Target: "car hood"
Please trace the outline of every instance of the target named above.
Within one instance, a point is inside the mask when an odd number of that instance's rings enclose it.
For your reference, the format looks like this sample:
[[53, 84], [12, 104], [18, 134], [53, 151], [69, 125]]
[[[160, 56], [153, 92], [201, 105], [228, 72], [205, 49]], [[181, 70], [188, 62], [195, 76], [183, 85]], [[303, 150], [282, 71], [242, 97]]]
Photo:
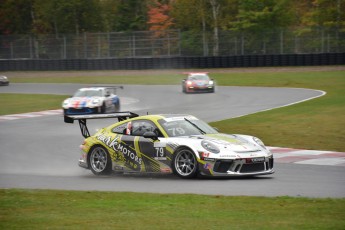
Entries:
[[239, 153], [244, 152], [254, 152], [262, 150], [262, 148], [257, 144], [253, 142], [249, 141], [242, 136], [240, 135], [233, 135], [227, 134], [220, 133], [216, 134], [208, 134], [196, 137], [202, 139], [207, 140], [215, 144], [219, 147], [222, 148]]
[[97, 99], [101, 99], [101, 97], [97, 96], [93, 96], [95, 97], [76, 97], [68, 98], [68, 100], [70, 103], [77, 102], [91, 102], [93, 100]]
[[210, 82], [207, 80], [194, 80], [192, 81], [194, 84], [201, 85], [207, 84]]

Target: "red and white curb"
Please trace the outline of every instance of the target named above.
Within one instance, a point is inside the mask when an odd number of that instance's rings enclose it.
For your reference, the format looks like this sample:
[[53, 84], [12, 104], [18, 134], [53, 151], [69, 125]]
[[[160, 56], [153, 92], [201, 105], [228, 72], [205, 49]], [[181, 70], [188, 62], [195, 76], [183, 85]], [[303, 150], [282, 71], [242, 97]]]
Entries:
[[345, 152], [326, 151], [312, 150], [294, 149], [290, 148], [272, 147], [268, 147], [273, 154], [275, 162], [280, 163], [292, 163], [301, 164], [320, 165], [341, 166], [345, 166]]
[[24, 113], [20, 114], [16, 114], [6, 115], [0, 116], [0, 122], [3, 121], [17, 120], [18, 119], [29, 118], [45, 116], [54, 115], [62, 115], [62, 110], [60, 109], [56, 109], [58, 110], [49, 110], [37, 112]]

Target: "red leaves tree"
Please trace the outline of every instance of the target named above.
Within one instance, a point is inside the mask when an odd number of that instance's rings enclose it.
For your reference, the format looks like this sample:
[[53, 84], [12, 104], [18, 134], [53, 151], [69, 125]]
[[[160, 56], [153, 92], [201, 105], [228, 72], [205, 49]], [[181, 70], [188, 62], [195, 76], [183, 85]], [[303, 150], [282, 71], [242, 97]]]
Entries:
[[154, 33], [156, 37], [160, 37], [164, 35], [164, 31], [168, 30], [174, 23], [173, 24], [173, 20], [169, 15], [169, 13], [171, 9], [171, 5], [169, 4], [163, 4], [158, 1], [159, 0], [154, 0], [152, 4], [148, 6], [148, 23], [150, 27], [149, 28], [150, 31], [154, 31], [156, 33]]

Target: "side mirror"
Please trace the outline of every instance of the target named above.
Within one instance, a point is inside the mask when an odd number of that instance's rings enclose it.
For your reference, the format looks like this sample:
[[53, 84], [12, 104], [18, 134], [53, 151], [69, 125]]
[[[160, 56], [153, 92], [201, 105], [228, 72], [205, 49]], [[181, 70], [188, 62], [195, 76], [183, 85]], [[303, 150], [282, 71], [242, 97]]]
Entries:
[[154, 140], [158, 140], [158, 137], [156, 133], [149, 131], [151, 132], [145, 132], [143, 135], [144, 138], [150, 138]]

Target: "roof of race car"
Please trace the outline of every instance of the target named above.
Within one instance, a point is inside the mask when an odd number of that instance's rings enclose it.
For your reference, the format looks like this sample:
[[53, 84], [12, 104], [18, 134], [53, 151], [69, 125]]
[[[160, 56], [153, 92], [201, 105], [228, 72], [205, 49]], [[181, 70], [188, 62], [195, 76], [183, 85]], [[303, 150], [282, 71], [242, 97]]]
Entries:
[[106, 88], [107, 87], [86, 87], [78, 89], [81, 91], [94, 90], [102, 90]]
[[206, 75], [210, 72], [184, 72], [184, 74], [193, 75]]
[[190, 80], [205, 80], [210, 79], [209, 74], [208, 76], [207, 72], [202, 72], [198, 73], [189, 73], [187, 77], [189, 81]]
[[[186, 114], [154, 114], [152, 115], [146, 115], [134, 117], [129, 119], [130, 120], [140, 120], [145, 119], [153, 121], [157, 121], [161, 119], [163, 119], [169, 122], [169, 121], [182, 120], [185, 118], [187, 118], [191, 120], [196, 120], [197, 118], [192, 115]], [[120, 121], [122, 122], [129, 121], [127, 120], [123, 120], [125, 121]], [[117, 121], [116, 125], [118, 123]]]

